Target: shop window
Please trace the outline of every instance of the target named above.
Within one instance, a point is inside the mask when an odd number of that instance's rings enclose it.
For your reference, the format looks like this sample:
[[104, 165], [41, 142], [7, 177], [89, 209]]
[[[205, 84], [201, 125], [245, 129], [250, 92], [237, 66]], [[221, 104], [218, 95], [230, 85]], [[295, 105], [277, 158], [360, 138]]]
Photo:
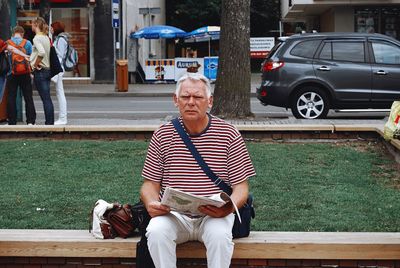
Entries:
[[18, 10], [17, 13], [17, 23], [18, 25], [23, 27], [25, 31], [24, 38], [25, 38], [32, 42], [35, 35], [31, 28], [31, 21], [35, 19], [35, 18], [39, 16], [39, 11], [37, 10]]
[[379, 33], [387, 35], [392, 37], [396, 39], [400, 39], [400, 8], [396, 7], [389, 7], [373, 8], [367, 7], [369, 8], [360, 8], [356, 9], [355, 14], [355, 28], [356, 32], [365, 33]]
[[70, 36], [70, 41], [72, 46], [77, 50], [79, 59], [77, 68], [72, 72], [68, 72], [63, 76], [67, 77], [69, 76], [78, 77], [87, 77], [89, 74], [88, 58], [89, 56], [89, 39], [88, 14], [86, 9], [80, 8], [62, 8], [58, 9], [52, 9], [51, 18], [52, 22], [59, 21], [63, 22], [65, 25], [65, 30]]
[[356, 32], [363, 33], [372, 33], [379, 32], [378, 21], [379, 23], [379, 11], [378, 9], [370, 8], [364, 8], [366, 9], [356, 10], [355, 18], [356, 22]]
[[394, 38], [400, 38], [400, 24], [399, 26], [400, 20], [399, 18], [400, 14], [400, 9], [398, 8], [383, 8], [382, 11], [382, 33], [383, 33]]

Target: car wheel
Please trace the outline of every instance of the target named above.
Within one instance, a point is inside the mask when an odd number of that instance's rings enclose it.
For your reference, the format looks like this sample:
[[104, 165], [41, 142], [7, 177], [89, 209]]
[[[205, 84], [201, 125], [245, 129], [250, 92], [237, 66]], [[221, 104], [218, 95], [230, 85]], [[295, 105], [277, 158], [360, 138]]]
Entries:
[[305, 87], [300, 90], [296, 93], [294, 95], [292, 99], [291, 109], [293, 114], [296, 118], [303, 119], [312, 119], [325, 118], [329, 110], [329, 99], [327, 95], [324, 91], [317, 87]]

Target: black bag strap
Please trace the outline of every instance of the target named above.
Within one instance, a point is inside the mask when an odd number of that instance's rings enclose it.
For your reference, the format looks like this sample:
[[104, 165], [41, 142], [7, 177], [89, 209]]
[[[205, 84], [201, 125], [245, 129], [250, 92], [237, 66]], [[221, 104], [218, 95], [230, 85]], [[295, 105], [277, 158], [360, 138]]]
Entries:
[[233, 194], [232, 193], [232, 188], [221, 179], [212, 171], [199, 153], [186, 132], [182, 126], [178, 118], [176, 118], [171, 121], [183, 141], [197, 162], [204, 172], [213, 182], [216, 185], [223, 191], [229, 195]]

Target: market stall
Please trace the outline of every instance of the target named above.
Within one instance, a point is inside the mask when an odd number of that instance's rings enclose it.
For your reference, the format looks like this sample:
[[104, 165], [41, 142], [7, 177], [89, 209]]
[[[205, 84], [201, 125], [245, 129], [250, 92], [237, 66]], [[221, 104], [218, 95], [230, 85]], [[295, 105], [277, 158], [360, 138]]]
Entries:
[[201, 58], [199, 57], [194, 57], [190, 54], [187, 54], [187, 57], [178, 57], [171, 59], [146, 59], [144, 62], [143, 70], [145, 74], [145, 81], [148, 83], [162, 82], [177, 81], [186, 71], [197, 72], [203, 74], [211, 80], [215, 80], [216, 78], [218, 65], [218, 57], [211, 54], [210, 44], [212, 40], [219, 40], [219, 32], [220, 28], [216, 26], [208, 26], [202, 27], [189, 33], [186, 33], [182, 30], [175, 27], [163, 25], [156, 25], [158, 26], [147, 27], [131, 34], [130, 38], [140, 38], [151, 39], [168, 38], [184, 40], [184, 43], [203, 42], [208, 42], [208, 57]]

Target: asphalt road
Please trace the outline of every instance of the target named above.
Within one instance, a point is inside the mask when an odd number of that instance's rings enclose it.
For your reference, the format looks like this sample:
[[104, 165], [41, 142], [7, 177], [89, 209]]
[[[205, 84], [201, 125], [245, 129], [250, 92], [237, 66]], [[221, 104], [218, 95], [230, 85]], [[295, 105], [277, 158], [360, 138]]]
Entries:
[[[77, 97], [67, 97], [68, 107], [68, 115], [69, 119], [120, 119], [124, 120], [145, 119], [161, 119], [170, 116], [174, 116], [178, 113], [170, 97], [165, 97]], [[283, 108], [271, 106], [262, 106], [256, 98], [251, 98], [251, 105], [252, 111], [256, 116], [256, 118], [264, 119], [273, 118], [285, 118], [292, 117], [291, 111]], [[388, 115], [389, 111], [337, 112], [331, 111], [327, 117], [333, 119], [339, 118], [346, 119], [381, 119]], [[35, 105], [38, 115], [43, 114], [43, 107], [40, 98], [34, 95]], [[53, 100], [56, 114], [58, 109], [57, 99], [54, 95]]]

